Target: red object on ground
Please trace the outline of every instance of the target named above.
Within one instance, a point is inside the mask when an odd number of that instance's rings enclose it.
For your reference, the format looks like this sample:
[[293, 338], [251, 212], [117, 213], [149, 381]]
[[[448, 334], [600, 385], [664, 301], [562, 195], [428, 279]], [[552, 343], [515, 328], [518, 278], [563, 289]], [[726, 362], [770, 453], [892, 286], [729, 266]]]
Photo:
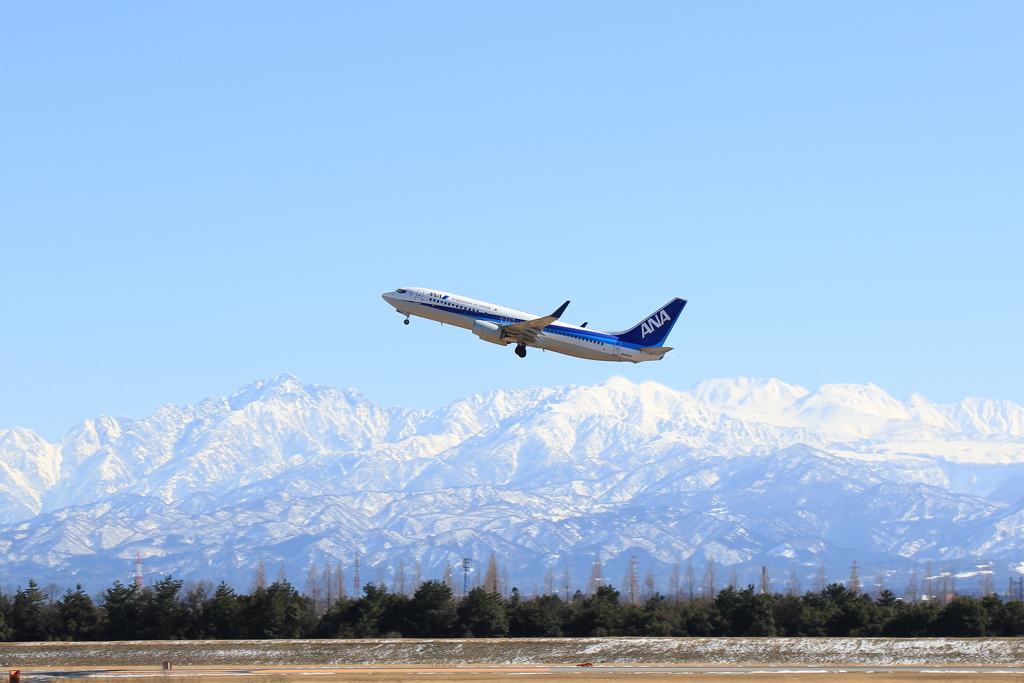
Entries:
[[9, 670], [9, 683], [21, 683], [21, 670]]
[[592, 667], [593, 665], [594, 664], [588, 662], [586, 663], [581, 663], [576, 665], [576, 666], [585, 667]]
[[168, 661], [164, 661], [163, 664], [163, 670], [171, 670], [172, 668], [172, 663]]

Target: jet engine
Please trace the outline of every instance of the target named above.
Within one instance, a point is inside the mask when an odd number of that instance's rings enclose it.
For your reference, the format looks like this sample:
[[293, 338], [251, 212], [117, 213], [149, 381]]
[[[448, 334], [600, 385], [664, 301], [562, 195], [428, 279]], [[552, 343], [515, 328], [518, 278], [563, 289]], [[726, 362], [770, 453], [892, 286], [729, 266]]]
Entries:
[[502, 339], [502, 327], [494, 322], [477, 320], [473, 323], [472, 332], [483, 340], [492, 343], [505, 346], [511, 342]]

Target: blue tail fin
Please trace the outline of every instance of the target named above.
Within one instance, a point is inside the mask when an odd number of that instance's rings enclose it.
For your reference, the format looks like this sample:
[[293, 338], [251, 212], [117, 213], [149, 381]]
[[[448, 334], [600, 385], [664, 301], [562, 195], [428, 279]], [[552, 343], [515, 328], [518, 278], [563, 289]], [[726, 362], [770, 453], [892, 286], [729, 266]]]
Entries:
[[615, 333], [620, 341], [645, 347], [655, 347], [663, 345], [681, 312], [688, 301], [680, 298], [675, 298], [646, 318], [634, 327], [626, 331]]

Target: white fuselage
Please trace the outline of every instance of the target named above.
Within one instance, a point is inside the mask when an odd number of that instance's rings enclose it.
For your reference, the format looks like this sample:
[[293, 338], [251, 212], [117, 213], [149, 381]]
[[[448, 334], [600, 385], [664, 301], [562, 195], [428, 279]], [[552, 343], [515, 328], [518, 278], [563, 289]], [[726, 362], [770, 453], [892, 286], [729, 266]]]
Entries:
[[[403, 288], [382, 295], [385, 300], [402, 314], [424, 318], [474, 331], [478, 321], [503, 326], [534, 320], [540, 316], [436, 290], [421, 288]], [[637, 345], [622, 342], [613, 334], [557, 321], [545, 326], [535, 342], [520, 342], [524, 345], [591, 360], [635, 362], [658, 360], [662, 357], [642, 352]], [[504, 346], [514, 342], [499, 339], [491, 339], [481, 335], [482, 339]]]

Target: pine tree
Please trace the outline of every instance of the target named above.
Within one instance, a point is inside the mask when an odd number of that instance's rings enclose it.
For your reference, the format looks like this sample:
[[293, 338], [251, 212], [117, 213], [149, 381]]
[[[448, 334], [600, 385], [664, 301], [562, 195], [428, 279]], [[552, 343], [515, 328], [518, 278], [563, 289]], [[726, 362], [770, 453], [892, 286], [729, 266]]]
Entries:
[[97, 630], [99, 619], [99, 614], [89, 595], [82, 590], [81, 584], [77, 584], [75, 590], [68, 589], [57, 604], [58, 611], [60, 616], [60, 629], [62, 637], [74, 641], [91, 639]]
[[217, 587], [213, 597], [206, 607], [204, 618], [208, 624], [208, 632], [213, 639], [229, 639], [239, 637], [240, 633], [238, 621], [238, 616], [240, 608], [239, 599], [228, 585], [222, 581]]
[[13, 629], [14, 639], [20, 641], [39, 641], [47, 639], [46, 618], [47, 599], [34, 580], [30, 580], [27, 589], [18, 588], [15, 594], [11, 614], [11, 625]]
[[449, 587], [438, 581], [428, 580], [421, 585], [414, 595], [408, 606], [408, 617], [406, 625], [409, 635], [416, 637], [448, 637], [454, 634], [457, 615], [452, 593]]
[[140, 606], [137, 599], [138, 590], [133, 586], [125, 586], [119, 581], [115, 581], [111, 588], [104, 591], [102, 607], [105, 615], [104, 632], [104, 638], [108, 640], [138, 640], [140, 636]]
[[508, 637], [509, 624], [506, 612], [505, 603], [497, 593], [488, 591], [484, 588], [476, 588], [471, 591], [466, 598], [458, 604], [458, 614], [459, 624], [466, 635], [473, 637]]

